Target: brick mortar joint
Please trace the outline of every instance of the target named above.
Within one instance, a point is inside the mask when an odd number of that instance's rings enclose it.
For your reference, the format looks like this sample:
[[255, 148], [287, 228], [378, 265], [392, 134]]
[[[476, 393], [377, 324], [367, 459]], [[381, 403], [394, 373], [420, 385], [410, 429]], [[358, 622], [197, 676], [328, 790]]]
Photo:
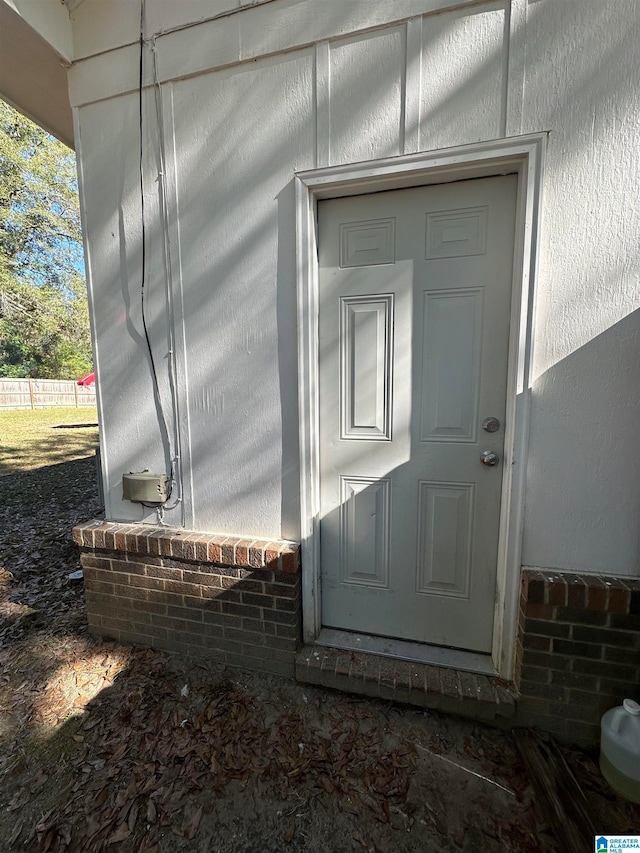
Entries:
[[[79, 548], [80, 559], [85, 556], [102, 559], [108, 562], [112, 560], [133, 565], [144, 564], [146, 559], [161, 560], [160, 566], [164, 566], [164, 561], [171, 563], [180, 563], [182, 570], [200, 574], [205, 577], [216, 574], [215, 569], [227, 570], [232, 569], [239, 569], [247, 572], [251, 571], [259, 574], [251, 578], [268, 584], [279, 584], [278, 580], [272, 576], [282, 574], [282, 569], [265, 566], [248, 566], [243, 563], [226, 563], [217, 561], [201, 560], [192, 560], [187, 558], [164, 555], [150, 554], [149, 552], [113, 550], [82, 545]], [[299, 569], [297, 570], [295, 583], [291, 582], [289, 585], [291, 589], [297, 588], [301, 582]], [[211, 568], [212, 570], [203, 571], [200, 567], [204, 565]], [[136, 556], [135, 560], [126, 560], [127, 555]], [[167, 568], [174, 568], [170, 564]], [[281, 595], [277, 597], [287, 597]]]
[[[73, 537], [82, 554], [92, 554], [113, 560], [118, 554], [139, 556], [139, 562], [144, 562], [144, 557], [169, 559], [189, 566], [206, 565], [272, 571], [281, 571], [292, 574], [300, 574], [300, 544], [294, 541], [277, 539], [261, 539], [171, 528], [159, 528], [151, 525], [111, 522], [94, 519], [73, 527]], [[155, 548], [150, 547], [149, 540], [154, 542]]]
[[629, 591], [630, 587], [629, 583], [634, 584], [638, 579], [629, 577], [604, 574], [593, 574], [552, 570], [529, 567], [522, 569], [522, 575], [527, 578], [529, 582], [539, 580], [543, 581], [545, 585], [578, 583], [582, 583], [589, 589], [600, 589], [605, 585], [611, 588]]

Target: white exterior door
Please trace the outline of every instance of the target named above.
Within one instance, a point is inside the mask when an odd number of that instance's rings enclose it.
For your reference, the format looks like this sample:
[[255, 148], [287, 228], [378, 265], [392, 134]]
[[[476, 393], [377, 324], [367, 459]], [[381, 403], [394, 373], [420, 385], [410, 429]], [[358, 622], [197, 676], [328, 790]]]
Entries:
[[517, 177], [509, 175], [318, 202], [320, 434], [320, 542], [322, 585], [322, 624], [333, 628], [490, 653], [493, 633], [502, 473]]

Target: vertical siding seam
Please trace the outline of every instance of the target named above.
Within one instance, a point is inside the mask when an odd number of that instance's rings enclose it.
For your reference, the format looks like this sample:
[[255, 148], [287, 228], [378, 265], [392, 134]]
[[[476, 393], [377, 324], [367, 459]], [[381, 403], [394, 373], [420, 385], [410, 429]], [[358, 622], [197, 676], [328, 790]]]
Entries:
[[504, 53], [505, 59], [503, 117], [502, 123], [504, 137], [510, 137], [522, 134], [525, 79], [526, 42], [525, 38], [526, 22], [526, 0], [511, 0], [506, 4], [505, 15], [505, 37], [507, 41]]
[[420, 135], [422, 84], [422, 46], [423, 18], [420, 16], [406, 21], [405, 49], [403, 121], [401, 149], [404, 154], [417, 153], [420, 149]]
[[316, 168], [327, 166], [331, 163], [331, 152], [330, 139], [331, 135], [330, 118], [330, 92], [331, 88], [330, 59], [330, 46], [327, 40], [316, 45], [315, 56], [315, 82], [316, 142]]

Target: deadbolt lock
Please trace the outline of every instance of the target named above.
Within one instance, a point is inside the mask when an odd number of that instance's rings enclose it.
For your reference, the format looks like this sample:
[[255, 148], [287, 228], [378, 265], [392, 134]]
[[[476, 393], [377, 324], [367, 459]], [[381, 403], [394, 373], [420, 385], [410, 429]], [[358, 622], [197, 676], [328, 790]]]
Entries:
[[493, 433], [497, 431], [500, 427], [500, 422], [497, 418], [493, 417], [488, 417], [483, 421], [482, 428], [489, 433]]

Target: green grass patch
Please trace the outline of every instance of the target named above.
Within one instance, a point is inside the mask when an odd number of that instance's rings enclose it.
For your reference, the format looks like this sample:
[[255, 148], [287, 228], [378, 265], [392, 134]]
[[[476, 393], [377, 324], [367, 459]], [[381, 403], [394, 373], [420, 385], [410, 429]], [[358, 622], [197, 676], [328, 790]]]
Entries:
[[98, 442], [97, 407], [87, 406], [80, 408], [69, 408], [61, 407], [33, 410], [10, 410], [0, 411], [0, 477], [60, 463], [92, 455]]

